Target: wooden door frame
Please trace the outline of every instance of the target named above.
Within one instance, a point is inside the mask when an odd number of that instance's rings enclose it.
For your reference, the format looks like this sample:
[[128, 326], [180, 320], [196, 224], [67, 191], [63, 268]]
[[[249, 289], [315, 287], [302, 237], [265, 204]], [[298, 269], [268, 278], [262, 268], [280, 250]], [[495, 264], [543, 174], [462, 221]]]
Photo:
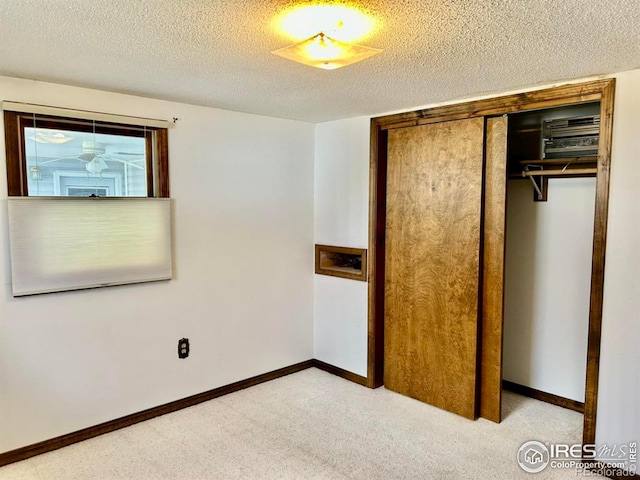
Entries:
[[468, 118], [494, 116], [579, 103], [600, 101], [601, 105], [601, 121], [597, 168], [597, 177], [592, 266], [585, 400], [583, 443], [595, 443], [595, 437], [604, 279], [609, 191], [615, 79], [605, 79], [462, 103], [448, 105], [379, 117], [371, 119], [370, 142], [369, 236], [368, 337], [367, 387], [376, 388], [383, 384], [384, 355], [384, 301], [385, 253], [387, 130]]

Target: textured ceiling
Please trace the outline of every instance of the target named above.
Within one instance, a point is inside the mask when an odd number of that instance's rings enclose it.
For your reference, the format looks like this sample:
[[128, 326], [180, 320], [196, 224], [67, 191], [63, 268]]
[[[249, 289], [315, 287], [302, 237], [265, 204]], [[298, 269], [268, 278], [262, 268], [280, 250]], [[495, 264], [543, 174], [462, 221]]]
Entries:
[[272, 50], [294, 43], [275, 28], [273, 19], [284, 9], [300, 2], [261, 0], [0, 0], [0, 74], [102, 89], [266, 115], [315, 122], [403, 109], [487, 92], [514, 89], [542, 83], [640, 68], [640, 10], [638, 0], [381, 0], [348, 2], [364, 9], [374, 16], [379, 27], [360, 43], [385, 50], [382, 54], [358, 64], [330, 72], [300, 65], [270, 54]]

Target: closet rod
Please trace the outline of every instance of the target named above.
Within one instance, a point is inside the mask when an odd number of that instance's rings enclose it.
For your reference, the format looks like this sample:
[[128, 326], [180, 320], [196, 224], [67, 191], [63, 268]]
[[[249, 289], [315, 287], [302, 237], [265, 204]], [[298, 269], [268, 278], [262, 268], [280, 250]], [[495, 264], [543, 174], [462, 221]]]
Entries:
[[522, 174], [523, 177], [540, 176], [552, 175], [557, 176], [580, 175], [597, 174], [597, 168], [580, 168], [576, 169], [572, 169], [562, 170], [563, 169], [549, 170], [523, 171]]

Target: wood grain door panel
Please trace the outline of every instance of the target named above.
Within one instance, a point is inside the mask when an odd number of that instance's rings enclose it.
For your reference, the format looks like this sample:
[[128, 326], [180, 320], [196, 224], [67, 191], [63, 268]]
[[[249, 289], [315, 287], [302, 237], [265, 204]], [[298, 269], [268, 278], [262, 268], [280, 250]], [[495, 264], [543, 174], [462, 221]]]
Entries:
[[480, 238], [483, 166], [484, 118], [474, 118], [389, 131], [388, 152], [385, 271], [385, 357], [384, 380], [386, 388], [472, 419], [477, 415], [477, 376]]

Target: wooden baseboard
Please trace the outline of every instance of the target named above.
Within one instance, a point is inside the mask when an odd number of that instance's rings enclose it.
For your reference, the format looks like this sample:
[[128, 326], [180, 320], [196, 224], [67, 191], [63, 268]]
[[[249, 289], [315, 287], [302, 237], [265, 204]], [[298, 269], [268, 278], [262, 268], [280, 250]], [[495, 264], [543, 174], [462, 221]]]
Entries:
[[505, 380], [502, 383], [504, 389], [515, 393], [566, 408], [579, 412], [584, 414], [584, 403], [569, 399], [563, 397], [538, 390], [515, 383]]
[[319, 369], [340, 377], [344, 378], [351, 381], [364, 386], [367, 386], [367, 378], [353, 373], [343, 369], [335, 366], [316, 359], [312, 360], [313, 366]]
[[[368, 386], [366, 378], [316, 359], [306, 361], [198, 394], [97, 425], [51, 439], [0, 454], [0, 467], [76, 443], [169, 413], [174, 412], [231, 393], [262, 383], [310, 368], [314, 367], [364, 386]], [[566, 402], [581, 405], [577, 402], [516, 384], [508, 381], [503, 381], [503, 388], [527, 396], [545, 401], [576, 410], [570, 406], [566, 406]], [[624, 479], [640, 479], [639, 475], [625, 473], [620, 476], [610, 476], [613, 480]], [[609, 467], [603, 463], [601, 468], [605, 470]], [[553, 397], [553, 402], [548, 397]]]
[[314, 360], [309, 360], [286, 367], [198, 394], [132, 414], [94, 426], [0, 454], [0, 466], [2, 466], [22, 460], [110, 432], [133, 425], [140, 422], [185, 408], [234, 392], [315, 366]]

